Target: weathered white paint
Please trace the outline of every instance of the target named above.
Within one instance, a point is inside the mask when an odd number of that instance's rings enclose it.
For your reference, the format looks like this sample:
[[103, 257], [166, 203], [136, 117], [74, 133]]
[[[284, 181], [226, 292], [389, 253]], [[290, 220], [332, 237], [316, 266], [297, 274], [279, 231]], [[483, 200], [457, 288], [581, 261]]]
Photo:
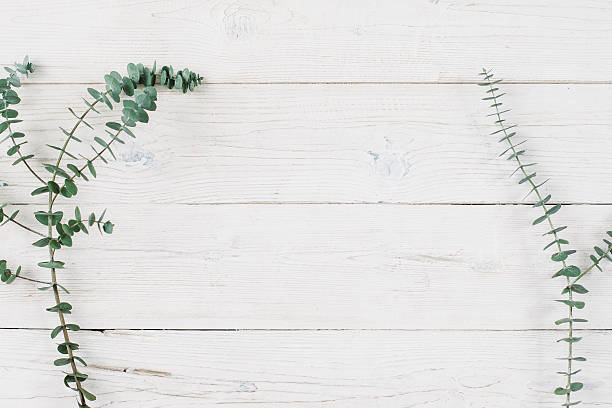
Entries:
[[[546, 227], [528, 227], [540, 212], [525, 206], [301, 205], [138, 205], [109, 205], [108, 216], [118, 225], [112, 237], [79, 238], [73, 250], [62, 251], [60, 259], [67, 262], [67, 269], [59, 273], [62, 281], [75, 293], [67, 297], [75, 307], [73, 318], [87, 328], [318, 328], [519, 329], [547, 329], [566, 312], [564, 307], [551, 300], [559, 297], [564, 281], [550, 278], [558, 268], [548, 259], [552, 251], [539, 251], [550, 239], [539, 237]], [[612, 224], [611, 206], [568, 206], [557, 214], [559, 225], [576, 225], [563, 234], [581, 253], [574, 257], [577, 264], [586, 266], [591, 247], [605, 237], [605, 227]], [[18, 313], [3, 316], [2, 327], [55, 327], [55, 315], [40, 312], [53, 303], [49, 296], [35, 292], [33, 284], [21, 284], [4, 291], [2, 303]], [[587, 309], [579, 314], [588, 316], [592, 328], [611, 328], [612, 264], [606, 273], [594, 272], [584, 283], [590, 290]], [[8, 246], [8, 261], [30, 258], [25, 271], [38, 279], [46, 279], [46, 272], [33, 267], [45, 256], [44, 249], [28, 248], [31, 236], [11, 226], [16, 242]]]
[[[466, 407], [559, 407], [559, 401], [551, 392], [551, 385], [559, 381], [555, 371], [562, 369], [562, 363], [552, 358], [555, 353], [563, 353], [563, 347], [553, 342], [561, 333], [525, 331], [382, 331], [266, 331], [196, 332], [125, 331], [101, 333], [81, 333], [74, 337], [83, 345], [83, 355], [94, 365], [87, 369], [92, 376], [89, 386], [97, 391], [100, 398], [98, 405], [122, 408], [196, 407], [221, 406], [239, 407], [250, 406], [273, 408], [280, 406], [307, 408], [332, 407], [428, 407], [445, 408]], [[50, 365], [54, 348], [45, 331], [29, 330], [25, 331], [5, 331], [3, 335], [4, 356], [0, 364], [3, 375], [0, 403], [4, 406], [30, 408], [49, 407], [71, 407], [75, 398], [61, 385], [61, 370]], [[609, 331], [586, 332], [582, 347], [589, 350], [590, 361], [583, 364], [586, 389], [595, 406], [606, 406], [612, 403], [609, 385], [612, 380]]]
[[[80, 201], [96, 203], [177, 203], [296, 202], [375, 203], [382, 202], [427, 203], [521, 202], [526, 192], [515, 185], [519, 178], [509, 178], [514, 165], [496, 158], [505, 148], [490, 134], [493, 130], [481, 87], [472, 84], [456, 85], [297, 85], [206, 85], [192, 95], [179, 95], [166, 91], [161, 92], [158, 111], [151, 113], [151, 123], [136, 130], [137, 140], [117, 149], [120, 160], [103, 169], [96, 184], [82, 184]], [[562, 202], [612, 203], [612, 189], [606, 188], [606, 181], [612, 177], [609, 154], [612, 149], [612, 85], [506, 85], [507, 102], [514, 110], [507, 116], [520, 124], [519, 132], [528, 139], [529, 158], [539, 163], [538, 174], [551, 179], [546, 187]], [[73, 119], [65, 107], [81, 108], [80, 98], [87, 95], [85, 84], [23, 87], [24, 124], [15, 125], [32, 137], [28, 148], [51, 161], [51, 149], [45, 148], [46, 143], [60, 144], [63, 135], [57, 126], [69, 127]], [[15, 187], [1, 191], [19, 203], [36, 185], [30, 175], [2, 160], [0, 177]], [[103, 117], [92, 116], [91, 122], [101, 124], [118, 118], [120, 112], [103, 110]], [[88, 144], [70, 147], [70, 151], [91, 154]], [[94, 134], [83, 126], [78, 136], [90, 141]], [[95, 135], [105, 135], [100, 128]]]
[[548, 0], [500, 0], [493, 2], [466, 0], [411, 0], [405, 1], [327, 0], [214, 0], [166, 0], [149, 2], [101, 1], [88, 0], [78, 2], [36, 0], [27, 4], [11, 3], [3, 5], [5, 39], [1, 61], [10, 63], [25, 51], [41, 59], [38, 82], [98, 82], [98, 71], [107, 72], [137, 60], [195, 66], [212, 82], [407, 82], [474, 81], [474, 76], [484, 65], [504, 68], [508, 79], [523, 81], [609, 81], [612, 68], [610, 25], [612, 14], [607, 0], [560, 1]]
[[[61, 253], [68, 266], [60, 280], [74, 292], [66, 298], [76, 307], [71, 319], [88, 329], [127, 329], [81, 332], [75, 336], [90, 364], [90, 389], [99, 395], [98, 407], [199, 407], [212, 405], [304, 408], [317, 407], [529, 408], [558, 406], [560, 400], [552, 395], [563, 347], [553, 341], [564, 334], [551, 324], [564, 313], [554, 302], [563, 284], [549, 279], [555, 270], [542, 248], [541, 228], [528, 226], [539, 211], [520, 204], [524, 192], [509, 175], [512, 166], [495, 156], [501, 149], [488, 134], [492, 129], [475, 73], [485, 64], [509, 80], [507, 102], [542, 177], [553, 177], [545, 189], [566, 206], [557, 216], [559, 224], [570, 224], [566, 236], [580, 252], [574, 259], [581, 266], [587, 262], [588, 251], [612, 225], [611, 163], [612, 139], [612, 9], [607, 1], [345, 1], [249, 0], [132, 2], [98, 1], [3, 3], [3, 62], [10, 63], [28, 52], [38, 69], [21, 91], [24, 123], [17, 126], [29, 135], [31, 149], [46, 161], [45, 144], [60, 141], [58, 127], [72, 123], [65, 106], [78, 106], [87, 86], [100, 88], [103, 74], [133, 61], [189, 66], [213, 82], [186, 96], [160, 91], [159, 110], [137, 132], [139, 138], [117, 149], [119, 160], [104, 168], [95, 184], [82, 184], [78, 198], [83, 211], [107, 209], [117, 228], [112, 237], [84, 237], [74, 249]], [[0, 286], [0, 345], [0, 406], [31, 408], [75, 406], [52, 361], [55, 347], [48, 330], [56, 325], [53, 314], [42, 312], [53, 300], [29, 283], [19, 282], [10, 287]], [[583, 315], [591, 320], [577, 349], [589, 358], [583, 373], [585, 406], [611, 405], [610, 349], [612, 270], [584, 279], [590, 291]], [[22, 208], [25, 222], [34, 223], [29, 214], [43, 203], [27, 195], [36, 184], [4, 155], [0, 159], [0, 198]], [[32, 237], [12, 225], [0, 230], [0, 257], [24, 264], [24, 274], [44, 280], [46, 275], [31, 266], [44, 258], [43, 251], [29, 246]], [[100, 124], [117, 117], [116, 110], [90, 120]]]

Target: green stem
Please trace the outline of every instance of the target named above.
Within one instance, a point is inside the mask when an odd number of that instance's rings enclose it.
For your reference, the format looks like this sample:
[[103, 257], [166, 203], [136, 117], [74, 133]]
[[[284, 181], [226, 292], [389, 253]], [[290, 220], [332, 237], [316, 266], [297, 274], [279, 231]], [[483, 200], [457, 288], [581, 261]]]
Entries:
[[[17, 152], [21, 160], [35, 178], [37, 178], [41, 183], [46, 184], [46, 183], [33, 169], [27, 161], [27, 159], [23, 159], [24, 156], [22, 154], [20, 150], [18, 148]], [[9, 122], [7, 128], [9, 132], [9, 134], [13, 134], [11, 127]], [[18, 145], [17, 144], [14, 138], [11, 136], [10, 138], [14, 146]]]
[[50, 282], [47, 282], [34, 279], [22, 276], [23, 275], [19, 275], [15, 277], [18, 278], [32, 282], [48, 285], [54, 285]]
[[[55, 167], [59, 167], [60, 164], [65, 152], [67, 147], [75, 132], [78, 127], [84, 120], [84, 119], [89, 112], [93, 110], [93, 108], [101, 99], [96, 99], [91, 105], [79, 118], [70, 132], [61, 150], [56, 163]], [[57, 174], [55, 171], [53, 175], [52, 181], [55, 181]], [[107, 91], [103, 94], [108, 94], [109, 91]]]
[[14, 219], [10, 218], [9, 219], [9, 220], [22, 228], [27, 230], [42, 237], [47, 237], [47, 236], [25, 225]]
[[605, 256], [610, 254], [611, 252], [612, 254], [612, 246], [610, 245], [609, 245], [607, 250], [598, 258], [596, 262], [594, 262], [572, 281], [572, 284], [574, 284], [594, 268]]
[[[498, 102], [492, 84], [489, 83], [489, 88], [498, 121], [497, 122], [502, 130], [506, 140], [521, 171], [525, 177], [529, 177], [524, 167], [510, 138], [504, 125], [502, 120]], [[573, 346], [573, 342], [568, 342], [567, 388], [570, 389], [572, 373]], [[532, 177], [527, 179], [538, 199], [538, 202], [542, 202], [542, 196]], [[570, 319], [569, 323], [569, 338], [572, 338], [573, 332], [573, 306], [569, 306], [568, 314]], [[553, 231], [553, 236], [559, 252], [563, 251], [558, 239], [557, 233]], [[549, 215], [547, 218], [548, 223], [552, 231], [556, 230]], [[571, 403], [571, 391], [566, 396], [566, 404]], [[571, 302], [573, 298], [571, 288], [568, 292], [568, 300]], [[548, 210], [546, 204], [540, 205], [546, 214]], [[485, 77], [488, 75], [486, 69], [482, 69]], [[565, 259], [562, 263], [564, 269], [566, 266]], [[568, 286], [571, 284], [569, 276], [567, 282]]]
[[[79, 395], [80, 405], [84, 407], [87, 406], [80, 380], [77, 376], [78, 372], [75, 361], [73, 352], [69, 344], [71, 343], [68, 332], [64, 315], [62, 311], [58, 309], [57, 313], [58, 313], [64, 339], [67, 344], [66, 348], [70, 361], [75, 381]], [[56, 269], [52, 267], [51, 272], [53, 293], [57, 306], [61, 303], [57, 282], [57, 278]], [[48, 238], [53, 239], [52, 217], [49, 217], [48, 226]], [[53, 209], [52, 193], [49, 192], [48, 213], [52, 215]], [[55, 250], [49, 245], [49, 250], [50, 262], [54, 261]]]
[[[112, 139], [108, 142], [106, 146], [91, 159], [87, 160], [86, 164], [82, 166], [79, 170], [79, 174], [83, 172], [87, 167], [87, 162], [93, 162], [98, 159], [101, 155], [107, 151], [112, 143], [117, 140], [118, 137], [122, 131], [122, 129], [119, 129], [114, 135]], [[52, 199], [52, 203], [54, 203], [58, 196], [58, 194], [55, 194]], [[75, 180], [73, 179], [77, 176], [76, 174], [69, 178], [70, 182], [71, 181]]]

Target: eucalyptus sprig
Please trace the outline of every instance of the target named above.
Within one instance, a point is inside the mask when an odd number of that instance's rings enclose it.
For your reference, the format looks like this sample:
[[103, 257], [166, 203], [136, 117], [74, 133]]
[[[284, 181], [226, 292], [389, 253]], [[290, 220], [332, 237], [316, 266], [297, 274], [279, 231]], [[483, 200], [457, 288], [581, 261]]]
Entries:
[[[567, 306], [567, 315], [556, 321], [554, 325], [567, 325], [567, 336], [556, 341], [567, 343], [567, 357], [558, 358], [567, 362], [566, 370], [557, 372], [565, 378], [562, 385], [554, 389], [554, 394], [564, 396], [564, 401], [561, 405], [565, 407], [578, 405], [582, 401], [572, 401], [573, 394], [583, 388], [583, 382], [574, 381], [574, 376], [582, 370], [576, 369], [573, 363], [586, 361], [586, 358], [574, 355], [574, 344], [579, 342], [583, 338], [575, 336], [574, 329], [576, 323], [587, 323], [586, 319], [575, 317], [576, 310], [584, 309], [586, 303], [582, 300], [578, 300], [579, 296], [588, 293], [587, 289], [577, 282], [595, 267], [601, 270], [600, 263], [603, 259], [611, 260], [612, 242], [604, 238], [605, 249], [595, 246], [594, 250], [597, 255], [590, 255], [591, 264], [582, 269], [575, 265], [569, 264], [568, 260], [577, 250], [568, 249], [569, 241], [561, 237], [561, 232], [565, 230], [567, 226], [555, 226], [551, 217], [562, 208], [561, 204], [553, 204], [550, 194], [546, 195], [542, 193], [541, 188], [549, 179], [539, 182], [534, 167], [535, 163], [522, 161], [526, 155], [524, 144], [527, 140], [516, 142], [518, 138], [516, 130], [517, 125], [508, 123], [503, 115], [511, 110], [502, 108], [503, 104], [500, 100], [506, 94], [501, 92], [499, 86], [501, 79], [495, 79], [491, 71], [484, 69], [478, 74], [483, 77], [483, 82], [477, 84], [486, 88], [486, 97], [481, 98], [488, 103], [493, 110], [488, 116], [493, 117], [495, 125], [499, 127], [490, 135], [499, 137], [498, 142], [505, 145], [505, 149], [500, 155], [515, 163], [516, 167], [512, 174], [520, 174], [518, 184], [528, 185], [529, 191], [525, 198], [534, 193], [538, 200], [532, 206], [541, 209], [542, 215], [536, 218], [531, 224], [546, 223], [549, 229], [543, 236], [551, 236], [552, 240], [542, 249], [545, 251], [552, 247], [555, 252], [551, 256], [551, 260], [557, 264], [559, 269], [551, 276], [555, 278], [562, 278], [564, 282], [561, 294], [566, 295], [565, 299], [554, 300]], [[612, 238], [612, 230], [606, 233]]]
[[[106, 218], [106, 209], [98, 217], [93, 211], [85, 217], [78, 206], [74, 206], [74, 217], [66, 216], [63, 211], [53, 209], [58, 198], [73, 199], [78, 193], [78, 184], [97, 177], [96, 164], [116, 158], [113, 148], [116, 143], [123, 144], [122, 134], [135, 138], [132, 130], [138, 122], [148, 123], [149, 113], [156, 110], [157, 93], [155, 84], [187, 93], [202, 84], [202, 77], [186, 68], [175, 72], [172, 66], [163, 66], [158, 72], [154, 63], [152, 69], [140, 64], [128, 64], [126, 77], [114, 71], [104, 76], [105, 88], [101, 90], [90, 88], [86, 89], [93, 100], [83, 99], [86, 109], [78, 115], [73, 108], [67, 109], [77, 119], [70, 131], [60, 128], [66, 139], [61, 146], [46, 145], [58, 154], [54, 163], [41, 163], [43, 169], [50, 174], [43, 177], [31, 165], [36, 155], [23, 152], [26, 141], [24, 133], [12, 130], [12, 125], [19, 123], [18, 112], [13, 108], [21, 101], [15, 89], [21, 86], [20, 74], [27, 76], [35, 70], [27, 55], [21, 63], [15, 63], [14, 67], [4, 67], [9, 76], [0, 80], [0, 135], [7, 133], [0, 143], [10, 140], [11, 144], [6, 155], [17, 157], [13, 165], [23, 164], [41, 185], [31, 192], [31, 196], [48, 195], [47, 207], [34, 212], [34, 218], [46, 229], [41, 232], [19, 220], [19, 210], [5, 212], [6, 204], [0, 205], [0, 226], [12, 223], [37, 236], [33, 246], [48, 248], [48, 258], [38, 262], [38, 266], [49, 271], [51, 279], [47, 282], [23, 276], [21, 266], [8, 268], [6, 260], [0, 260], [0, 280], [8, 284], [21, 279], [43, 285], [39, 289], [52, 291], [55, 303], [45, 310], [58, 314], [59, 325], [51, 331], [51, 338], [62, 337], [57, 349], [62, 356], [54, 361], [54, 366], [68, 366], [69, 371], [65, 373], [64, 384], [78, 394], [78, 407], [88, 407], [88, 401], [96, 400], [95, 395], [82, 386], [89, 377], [82, 372], [82, 367], [87, 365], [84, 359], [77, 355], [80, 345], [71, 341], [70, 332], [80, 331], [80, 326], [66, 322], [66, 316], [72, 313], [73, 305], [61, 299], [60, 293], [70, 294], [68, 290], [58, 282], [58, 274], [65, 271], [65, 263], [56, 257], [58, 249], [71, 248], [80, 233], [89, 234], [89, 228], [96, 227], [101, 234], [112, 234], [115, 225]], [[76, 133], [81, 124], [94, 129], [85, 119], [91, 112], [99, 114], [102, 104], [113, 110], [113, 103], [122, 102], [120, 121], [106, 122], [105, 135], [95, 136], [90, 146], [93, 152], [89, 157], [69, 151], [70, 142], [83, 143]], [[71, 162], [64, 164], [68, 157]]]

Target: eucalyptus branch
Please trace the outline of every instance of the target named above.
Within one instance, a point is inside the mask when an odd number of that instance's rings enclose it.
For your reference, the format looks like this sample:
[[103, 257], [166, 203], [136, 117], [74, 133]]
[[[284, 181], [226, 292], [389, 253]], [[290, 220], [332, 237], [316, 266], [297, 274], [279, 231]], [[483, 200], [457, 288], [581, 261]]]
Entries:
[[17, 143], [16, 139], [22, 139], [25, 135], [20, 132], [13, 132], [10, 124], [21, 122], [21, 120], [15, 119], [18, 115], [17, 111], [8, 107], [11, 105], [17, 105], [21, 100], [16, 91], [11, 88], [17, 88], [21, 86], [21, 82], [17, 73], [25, 74], [27, 78], [34, 70], [33, 66], [29, 61], [26, 55], [22, 64], [16, 63], [14, 65], [16, 72], [13, 68], [5, 67], [5, 70], [9, 73], [9, 77], [0, 80], [0, 93], [2, 97], [0, 100], [0, 112], [5, 121], [0, 123], [0, 134], [8, 129], [9, 135], [2, 139], [1, 143], [8, 139], [12, 140], [12, 145], [6, 153], [10, 156], [16, 154], [20, 157], [12, 163], [14, 166], [22, 161], [32, 175], [42, 183], [46, 183], [30, 165], [28, 160], [34, 157], [34, 154], [23, 155], [20, 147], [28, 142]]
[[0, 204], [0, 226], [3, 226], [8, 223], [11, 222], [17, 225], [22, 228], [40, 236], [45, 236], [45, 235], [27, 226], [16, 220], [17, 215], [19, 214], [19, 210], [14, 211], [11, 215], [7, 215], [4, 211], [6, 204]]
[[12, 129], [9, 121], [6, 121], [8, 131], [10, 135], [10, 140], [12, 141], [13, 147], [10, 149], [15, 149], [19, 157], [13, 164], [16, 164], [20, 162], [24, 162], [23, 163], [34, 177], [44, 184], [44, 181], [36, 172], [31, 166], [28, 161], [28, 159], [34, 157], [33, 155], [24, 156], [19, 148], [21, 146], [16, 141], [14, 136], [16, 133]]
[[[601, 271], [603, 269], [598, 265], [604, 258], [612, 262], [612, 258], [610, 255], [612, 251], [612, 242], [606, 239], [602, 239], [607, 246], [607, 249], [605, 250], [597, 246], [593, 247], [598, 256], [590, 255], [591, 263], [588, 267], [584, 269], [582, 273], [575, 278], [572, 283], [574, 284], [589, 272], [595, 267]], [[612, 238], [612, 231], [608, 231], [607, 234]]]
[[[47, 194], [48, 200], [47, 209], [34, 212], [35, 219], [47, 228], [47, 234], [43, 234], [15, 219], [19, 210], [8, 216], [0, 209], [0, 224], [11, 222], [42, 237], [32, 246], [48, 248], [48, 259], [38, 263], [39, 267], [50, 270], [51, 282], [45, 282], [20, 276], [21, 266], [14, 273], [6, 267], [6, 261], [0, 261], [0, 276], [3, 282], [12, 283], [15, 279], [20, 278], [45, 285], [41, 290], [52, 289], [55, 304], [46, 310], [58, 314], [59, 325], [52, 330], [50, 338], [55, 338], [61, 333], [64, 341], [58, 345], [58, 350], [63, 356], [54, 361], [55, 366], [69, 366], [69, 372], [65, 373], [64, 384], [77, 393], [79, 407], [87, 408], [88, 401], [96, 400], [95, 395], [84, 388], [83, 384], [89, 377], [81, 371], [77, 363], [86, 367], [86, 361], [77, 355], [80, 346], [71, 340], [70, 333], [81, 329], [78, 325], [67, 323], [66, 316], [72, 312], [72, 304], [61, 300], [60, 289], [69, 293], [58, 281], [59, 272], [64, 271], [65, 263], [57, 258], [57, 250], [72, 247], [78, 233], [88, 234], [88, 227], [96, 227], [103, 234], [112, 234], [115, 225], [105, 218], [106, 209], [98, 216], [93, 212], [84, 218], [78, 206], [74, 206], [74, 217], [67, 218], [63, 211], [55, 211], [54, 206], [59, 197], [70, 199], [78, 194], [77, 183], [98, 177], [95, 165], [100, 161], [107, 163], [110, 158], [106, 155], [116, 158], [112, 148], [116, 142], [125, 143], [119, 138], [123, 133], [135, 138], [131, 129], [139, 122], [146, 123], [149, 119], [148, 112], [156, 110], [157, 90], [153, 87], [156, 83], [186, 93], [201, 84], [203, 78], [187, 69], [175, 72], [171, 66], [163, 66], [158, 74], [155, 63], [151, 69], [140, 64], [127, 64], [128, 76], [121, 76], [116, 70], [105, 76], [106, 89], [101, 91], [91, 88], [86, 91], [95, 99], [91, 102], [84, 99], [87, 109], [79, 116], [72, 108], [68, 109], [77, 120], [70, 132], [62, 129], [66, 137], [61, 146], [47, 145], [59, 153], [54, 164], [41, 164], [51, 175], [48, 181], [38, 177], [45, 184], [31, 192], [32, 196]], [[91, 147], [95, 153], [91, 158], [80, 155], [86, 162], [81, 166], [70, 163], [64, 167], [62, 163], [66, 156], [78, 161], [77, 156], [67, 150], [71, 142], [83, 142], [75, 135], [80, 123], [94, 129], [85, 119], [90, 112], [100, 113], [95, 106], [102, 102], [112, 111], [114, 102], [119, 103], [123, 97], [121, 122], [107, 122], [106, 127], [114, 132], [106, 130], [110, 138], [94, 137]], [[10, 124], [16, 122], [17, 112], [7, 108], [8, 104], [15, 104], [19, 102], [15, 92], [7, 84], [9, 80], [13, 86], [18, 86], [18, 79], [11, 69], [7, 69], [12, 76], [3, 83], [0, 79], [0, 92], [4, 98], [0, 100], [0, 112], [7, 120], [0, 123], [0, 132], [9, 129], [9, 138], [13, 139], [25, 136], [11, 131]], [[26, 58], [25, 66], [17, 65], [19, 71], [33, 72], [33, 68]], [[9, 148], [8, 155], [18, 153], [24, 142]], [[21, 156], [14, 164], [26, 161], [34, 156]]]
[[564, 230], [566, 226], [555, 228], [550, 216], [561, 210], [561, 205], [557, 204], [550, 207], [551, 194], [543, 197], [539, 188], [547, 182], [536, 183], [536, 173], [525, 170], [536, 163], [523, 164], [521, 158], [525, 153], [524, 149], [518, 149], [525, 141], [515, 144], [513, 140], [516, 136], [515, 125], [508, 125], [502, 115], [510, 110], [499, 109], [504, 104], [498, 100], [505, 94], [499, 94], [497, 85], [502, 80], [493, 80], [493, 75], [484, 68], [480, 75], [484, 77], [484, 81], [478, 85], [488, 87], [487, 96], [482, 99], [493, 103], [489, 106], [494, 109], [494, 113], [487, 115], [496, 117], [495, 124], [501, 128], [490, 134], [503, 136], [498, 142], [507, 144], [508, 148], [499, 156], [509, 154], [507, 159], [515, 161], [518, 166], [514, 173], [518, 172], [522, 175], [519, 184], [527, 183], [531, 188], [527, 196], [534, 192], [538, 200], [533, 206], [542, 208], [544, 214], [533, 221], [533, 225], [546, 221], [551, 229], [543, 235], [552, 235], [554, 240], [544, 247], [544, 251], [554, 245], [558, 250], [551, 257], [552, 261], [561, 263], [562, 267], [553, 277], [566, 277], [566, 285], [561, 294], [568, 294], [567, 300], [556, 300], [568, 306], [568, 317], [556, 321], [555, 325], [568, 324], [568, 337], [557, 340], [568, 343], [568, 356], [562, 360], [567, 360], [567, 370], [558, 373], [567, 377], [565, 387], [558, 387], [553, 391], [557, 395], [565, 395], [565, 401], [562, 405], [567, 407], [577, 405], [581, 401], [571, 402], [572, 393], [583, 389], [583, 383], [572, 381], [574, 375], [581, 370], [573, 371], [573, 362], [586, 360], [582, 357], [574, 357], [573, 352], [573, 344], [581, 340], [581, 337], [574, 337], [574, 323], [585, 322], [587, 320], [574, 318], [574, 308], [581, 309], [586, 305], [583, 301], [574, 300], [574, 293], [583, 294], [588, 292], [584, 287], [575, 283], [569, 278], [581, 276], [581, 271], [576, 265], [566, 265], [566, 259], [577, 251], [573, 250], [563, 250], [562, 245], [568, 245], [568, 241], [559, 237], [558, 233]]
[[42, 237], [46, 237], [45, 235], [27, 226], [12, 218], [9, 218], [10, 221], [17, 225], [26, 230]]

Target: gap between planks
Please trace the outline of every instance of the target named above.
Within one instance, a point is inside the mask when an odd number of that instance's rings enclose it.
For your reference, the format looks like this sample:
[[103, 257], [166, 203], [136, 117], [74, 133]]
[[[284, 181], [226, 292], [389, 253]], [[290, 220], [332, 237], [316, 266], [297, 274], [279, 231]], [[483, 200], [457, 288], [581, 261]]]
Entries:
[[[209, 329], [205, 328], [136, 328], [132, 329], [124, 328], [82, 328], [78, 331], [85, 332], [97, 332], [101, 333], [112, 332], [217, 332], [552, 332], [560, 332], [565, 333], [568, 329], [558, 328], [522, 328], [495, 329], [463, 328], [458, 329], [454, 328], [377, 328], [213, 328]], [[49, 331], [53, 328], [7, 327], [9, 328], [0, 328], [0, 333], [3, 331]], [[583, 332], [591, 332], [612, 331], [612, 328], [575, 328], [574, 331]]]
[[[385, 81], [381, 82], [371, 81], [316, 81], [310, 82], [306, 81], [296, 82], [287, 81], [269, 82], [207, 82], [204, 80], [202, 85], [471, 85], [469, 86], [477, 85], [481, 81]], [[503, 80], [503, 84], [516, 85], [612, 85], [612, 80], [553, 80], [549, 81], [541, 80]], [[105, 86], [104, 82], [23, 82], [21, 86], [58, 85], [92, 85]]]
[[[446, 206], [525, 206], [532, 207], [536, 202], [449, 202], [427, 202], [419, 203], [382, 201], [378, 202], [346, 202], [324, 201], [284, 201], [280, 202], [272, 201], [247, 201], [243, 202], [237, 201], [235, 202], [200, 202], [156, 203], [146, 203], [149, 205], [158, 206], [166, 206], [170, 205], [177, 206], [219, 206], [234, 205], [238, 206], [251, 205], [337, 205], [368, 206], [372, 205], [377, 206]], [[559, 204], [563, 206], [612, 206], [612, 203], [568, 202], [563, 202], [551, 201], [547, 204], [553, 205]], [[130, 205], [130, 203], [109, 202], [83, 201], [79, 205], [102, 204], [113, 204]], [[8, 205], [15, 206], [40, 206], [40, 204], [34, 203], [7, 202]], [[141, 203], [132, 203], [138, 207]]]

